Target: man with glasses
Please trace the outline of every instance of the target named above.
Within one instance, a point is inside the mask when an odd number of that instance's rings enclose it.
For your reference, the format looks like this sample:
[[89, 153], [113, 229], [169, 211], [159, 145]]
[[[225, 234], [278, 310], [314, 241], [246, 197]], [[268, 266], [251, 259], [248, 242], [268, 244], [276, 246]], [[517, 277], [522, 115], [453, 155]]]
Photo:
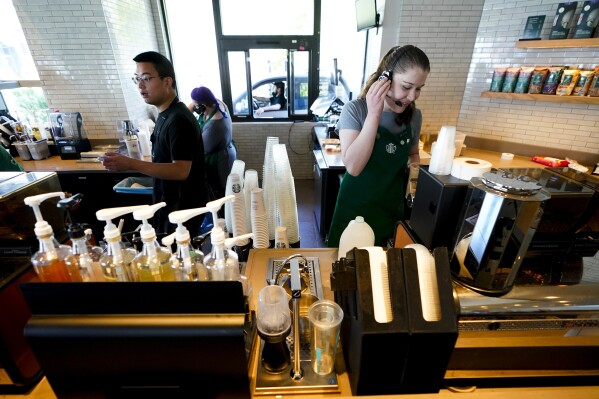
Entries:
[[[169, 59], [156, 52], [150, 51], [139, 54], [133, 59], [136, 63], [136, 72], [132, 79], [146, 103], [156, 106], [159, 113], [151, 139], [152, 145], [152, 161], [141, 160], [111, 152], [105, 154], [103, 165], [108, 171], [120, 171], [133, 170], [154, 178], [153, 195], [154, 203], [165, 201], [167, 205], [156, 212], [154, 223], [156, 231], [166, 233], [173, 231], [175, 226], [168, 223], [168, 214], [177, 210], [203, 207], [208, 200], [205, 185], [204, 149], [199, 125], [185, 104], [178, 99], [175, 87], [176, 82], [174, 69]], [[192, 235], [199, 234], [201, 217], [194, 217], [185, 224]]]

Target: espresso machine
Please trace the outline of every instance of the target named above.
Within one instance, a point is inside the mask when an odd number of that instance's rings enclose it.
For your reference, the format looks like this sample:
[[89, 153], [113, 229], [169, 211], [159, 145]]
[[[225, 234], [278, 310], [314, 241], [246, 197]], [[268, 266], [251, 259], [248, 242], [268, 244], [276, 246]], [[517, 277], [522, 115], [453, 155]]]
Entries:
[[61, 159], [80, 159], [82, 152], [91, 151], [91, 146], [84, 129], [81, 113], [77, 112], [56, 112], [49, 113], [49, 117], [51, 125], [51, 129], [54, 142], [58, 149]]
[[403, 224], [409, 238], [425, 245], [432, 251], [437, 245], [447, 247], [458, 314], [458, 338], [445, 372], [445, 384], [452, 386], [520, 386], [524, 384], [590, 384], [598, 377], [599, 363], [599, 204], [599, 179], [564, 168], [515, 168], [492, 171], [470, 181], [456, 181], [453, 177], [433, 175], [423, 168], [418, 177], [418, 188], [409, 222]]

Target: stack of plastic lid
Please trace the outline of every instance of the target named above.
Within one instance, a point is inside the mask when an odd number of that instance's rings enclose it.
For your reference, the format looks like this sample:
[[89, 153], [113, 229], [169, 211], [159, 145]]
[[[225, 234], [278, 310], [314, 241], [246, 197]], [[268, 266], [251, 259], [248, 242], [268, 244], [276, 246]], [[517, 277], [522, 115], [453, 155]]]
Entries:
[[275, 236], [276, 218], [276, 205], [275, 182], [275, 167], [273, 155], [273, 146], [279, 144], [279, 140], [278, 137], [267, 137], [263, 169], [262, 186], [264, 190], [264, 200], [266, 211], [266, 215], [268, 223], [269, 237], [270, 240], [274, 240]]
[[253, 248], [269, 248], [270, 244], [267, 218], [263, 195], [263, 189], [255, 188], [251, 192], [251, 210], [250, 215], [252, 231], [254, 235], [253, 244]]
[[291, 170], [285, 144], [277, 144], [273, 146], [273, 155], [275, 164], [276, 200], [277, 210], [279, 225], [287, 227], [288, 242], [292, 245], [300, 241], [298, 217], [294, 181]]
[[452, 167], [455, 154], [455, 142], [456, 128], [453, 126], [442, 126], [437, 141], [432, 146], [431, 153], [432, 151], [429, 169], [430, 173], [438, 175], [449, 175]]

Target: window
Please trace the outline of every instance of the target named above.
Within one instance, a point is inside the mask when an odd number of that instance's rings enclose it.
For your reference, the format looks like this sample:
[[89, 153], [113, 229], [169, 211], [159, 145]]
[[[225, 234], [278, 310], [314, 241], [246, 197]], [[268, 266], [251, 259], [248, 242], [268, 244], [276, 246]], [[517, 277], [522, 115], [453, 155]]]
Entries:
[[5, 122], [9, 114], [14, 119], [26, 122], [30, 125], [42, 125], [48, 120], [48, 104], [40, 85], [38, 73], [34, 63], [16, 12], [11, 0], [0, 0], [0, 8], [2, 12], [2, 22], [0, 26], [0, 114]]
[[295, 0], [243, 2], [232, 0], [213, 0], [215, 23], [223, 99], [230, 107], [234, 121], [274, 119], [310, 119], [309, 106], [318, 96], [319, 85], [318, 78], [319, 54], [320, 0]]
[[[202, 85], [207, 86], [228, 105], [235, 121], [294, 120], [312, 119], [310, 108], [318, 97], [338, 98], [345, 102], [359, 93], [364, 68], [366, 32], [357, 32], [356, 27], [354, 0], [256, 0], [248, 3], [235, 0], [198, 0], [190, 3], [177, 0], [163, 0], [173, 62], [177, 75], [179, 98], [188, 104], [192, 88]], [[265, 112], [259, 115], [254, 111], [269, 104], [254, 97], [272, 97], [272, 86], [276, 81], [284, 84], [287, 103], [285, 109]], [[340, 76], [340, 84], [336, 86], [332, 84], [335, 58]]]
[[2, 9], [2, 22], [0, 26], [0, 114], [10, 113], [12, 117], [18, 120], [27, 120], [31, 123], [38, 119], [41, 123], [47, 119], [47, 110], [48, 106], [40, 86], [39, 76], [30, 52], [17, 15], [11, 0], [0, 0], [0, 9]]

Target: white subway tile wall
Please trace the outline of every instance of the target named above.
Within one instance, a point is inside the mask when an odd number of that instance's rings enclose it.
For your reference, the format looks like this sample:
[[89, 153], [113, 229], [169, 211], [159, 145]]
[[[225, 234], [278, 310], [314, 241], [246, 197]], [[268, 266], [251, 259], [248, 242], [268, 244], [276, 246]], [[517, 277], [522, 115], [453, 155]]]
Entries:
[[313, 179], [313, 173], [314, 159], [312, 155], [312, 131], [315, 123], [309, 122], [292, 123], [283, 122], [279, 123], [235, 123], [233, 127], [233, 136], [237, 150], [237, 158], [244, 161], [247, 169], [257, 169], [261, 182], [266, 142], [267, 137], [279, 137], [279, 144], [285, 144], [294, 179]]
[[[384, 21], [385, 34], [397, 37], [384, 43], [417, 45], [427, 53], [431, 61], [431, 73], [417, 105], [423, 112], [423, 133], [437, 133], [443, 125], [457, 125], [459, 131], [470, 136], [596, 153], [599, 149], [599, 107], [595, 105], [580, 105], [488, 99], [480, 97], [480, 93], [489, 89], [493, 68], [498, 66], [583, 64], [589, 67], [598, 61], [598, 49], [515, 49], [515, 43], [522, 33], [527, 17], [533, 15], [547, 15], [542, 37], [548, 37], [550, 25], [559, 0], [529, 0], [524, 2], [513, 0], [408, 0], [398, 3], [388, 1], [387, 7], [399, 7], [399, 21], [396, 28], [389, 28], [390, 21]], [[164, 52], [158, 9], [152, 0], [64, 0], [59, 3], [47, 0], [13, 0], [20, 18], [51, 108], [67, 111], [82, 111], [88, 137], [98, 139], [116, 139], [115, 121], [119, 119], [138, 119], [144, 117], [147, 109], [129, 79], [134, 67], [131, 58], [139, 52], [153, 50]], [[288, 141], [288, 124], [251, 124], [235, 123], [234, 134], [241, 160], [255, 167], [261, 166], [265, 137], [272, 135]], [[312, 123], [293, 124], [292, 146], [301, 148], [289, 157], [296, 178], [310, 178], [312, 174], [312, 155], [301, 149], [307, 146]]]
[[[89, 138], [98, 139], [116, 139], [116, 120], [121, 119], [138, 119], [145, 115], [146, 106], [130, 80], [134, 67], [133, 57], [140, 52], [148, 50], [159, 50], [151, 0], [129, 0], [125, 2], [114, 0], [68, 0], [59, 2], [44, 0], [13, 0], [14, 5], [22, 25], [32, 54], [40, 75], [40, 80], [50, 108], [67, 112], [78, 111], [82, 113], [85, 128]], [[120, 18], [115, 14], [116, 9], [120, 11]]]
[[[439, 1], [423, 0], [404, 0], [399, 13], [400, 18], [397, 27], [397, 45], [413, 44], [422, 49], [428, 56], [431, 64], [431, 71], [419, 98], [416, 103], [423, 113], [423, 124], [421, 133], [437, 134], [443, 125], [457, 126], [459, 113], [474, 45], [484, 1], [480, 0], [445, 0]], [[384, 53], [389, 49], [380, 49]]]
[[[513, 143], [522, 143], [545, 147], [577, 151], [599, 155], [599, 105], [537, 102], [481, 98], [480, 93], [489, 90], [494, 67], [521, 66], [537, 66], [564, 65], [576, 68], [580, 63], [589, 69], [593, 66], [599, 64], [599, 48], [527, 49], [516, 49], [516, 43], [523, 33], [528, 16], [546, 15], [541, 37], [547, 40], [559, 0], [530, 0], [526, 1], [508, 0], [485, 0], [484, 6], [471, 61], [463, 100], [458, 119], [458, 130], [470, 136], [492, 139]], [[577, 17], [582, 7], [582, 1], [578, 1]]]

